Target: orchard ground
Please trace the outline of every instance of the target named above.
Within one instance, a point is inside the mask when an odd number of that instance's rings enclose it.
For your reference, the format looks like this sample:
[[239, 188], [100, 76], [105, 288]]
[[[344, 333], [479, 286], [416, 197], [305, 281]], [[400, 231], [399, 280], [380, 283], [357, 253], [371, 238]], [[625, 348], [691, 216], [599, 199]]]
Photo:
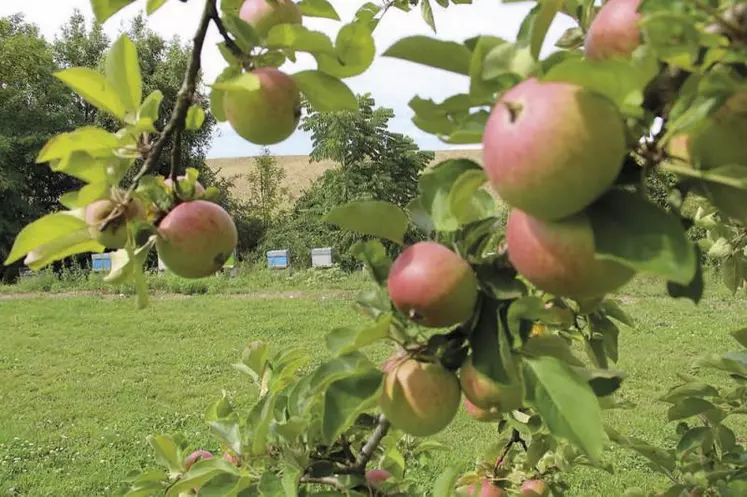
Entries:
[[[204, 409], [225, 388], [238, 404], [248, 405], [257, 392], [247, 379], [232, 368], [248, 342], [257, 339], [272, 343], [273, 350], [300, 345], [310, 351], [312, 368], [327, 355], [323, 337], [330, 329], [362, 320], [351, 307], [357, 290], [367, 283], [361, 275], [346, 276], [334, 271], [271, 272], [254, 270], [239, 278], [206, 278], [197, 289], [190, 281], [166, 276], [152, 276], [153, 304], [145, 311], [133, 312], [134, 299], [104, 286], [98, 277], [80, 275], [61, 281], [49, 275], [30, 278], [17, 287], [0, 287], [0, 325], [5, 339], [0, 354], [0, 398], [6, 414], [0, 420], [0, 495], [67, 496], [108, 494], [123, 476], [140, 465], [153, 466], [153, 456], [145, 438], [151, 434], [181, 432], [215, 450], [202, 418]], [[617, 367], [629, 374], [621, 390], [621, 398], [638, 404], [639, 409], [606, 411], [606, 421], [622, 433], [667, 446], [675, 424], [666, 425], [666, 405], [655, 400], [676, 382], [675, 372], [689, 372], [692, 362], [702, 354], [734, 348], [728, 333], [747, 320], [743, 294], [732, 297], [710, 277], [706, 297], [698, 307], [686, 300], [673, 302], [667, 297], [662, 282], [639, 277], [616, 296], [635, 320], [636, 329], [623, 328], [620, 338], [620, 362]], [[605, 455], [616, 471], [613, 475], [594, 469], [581, 468], [569, 475], [572, 496], [620, 496], [628, 485], [652, 489], [661, 482], [636, 454], [614, 447]], [[434, 437], [453, 449], [439, 454], [430, 474], [414, 469], [418, 478], [429, 482], [447, 463], [458, 463], [467, 471], [474, 465], [472, 458], [496, 438], [495, 425], [472, 422], [461, 409], [452, 426]], [[376, 361], [383, 359], [388, 349], [376, 346], [369, 354]], [[704, 378], [719, 381], [709, 373], [702, 373]], [[738, 426], [738, 436], [747, 426]]]

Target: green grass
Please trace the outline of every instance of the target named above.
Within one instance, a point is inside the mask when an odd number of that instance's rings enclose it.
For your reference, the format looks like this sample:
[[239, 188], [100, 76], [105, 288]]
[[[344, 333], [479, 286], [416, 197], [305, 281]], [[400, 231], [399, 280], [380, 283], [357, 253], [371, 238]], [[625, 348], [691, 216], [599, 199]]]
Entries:
[[[130, 470], [154, 463], [145, 437], [152, 434], [180, 431], [200, 445], [213, 446], [201, 417], [208, 404], [225, 388], [240, 405], [247, 405], [256, 393], [249, 383], [230, 367], [250, 340], [267, 340], [276, 348], [299, 346], [307, 348], [315, 366], [326, 354], [323, 337], [330, 328], [362, 320], [350, 307], [348, 292], [325, 295], [323, 291], [309, 291], [273, 298], [221, 295], [179, 296], [156, 294], [150, 308], [135, 313], [133, 298], [95, 295], [0, 297], [0, 326], [4, 338], [0, 353], [0, 401], [4, 407], [0, 423], [0, 495], [57, 496], [107, 495]], [[636, 321], [636, 330], [622, 329], [619, 368], [629, 374], [620, 396], [638, 404], [638, 409], [609, 411], [604, 416], [618, 431], [663, 445], [675, 427], [666, 424], [665, 405], [654, 400], [676, 381], [675, 372], [688, 370], [694, 358], [709, 351], [726, 351], [734, 346], [727, 333], [747, 323], [747, 310], [742, 295], [733, 298], [712, 284], [708, 298], [697, 307], [688, 301], [673, 301], [663, 296], [661, 283], [643, 278], [625, 289], [625, 307]], [[578, 470], [568, 476], [572, 486], [569, 496], [619, 496], [628, 485], [651, 489], [659, 480], [638, 456], [615, 448], [606, 455], [616, 470], [614, 476], [592, 469]], [[436, 473], [447, 463], [460, 463], [468, 471], [476, 455], [495, 438], [494, 426], [472, 422], [461, 411], [454, 423], [437, 437], [455, 449], [438, 457]], [[352, 289], [356, 282], [345, 280], [338, 286]], [[385, 352], [378, 348], [371, 358], [380, 360]], [[419, 474], [423, 481], [432, 481], [435, 474]], [[322, 285], [304, 283], [313, 289]]]

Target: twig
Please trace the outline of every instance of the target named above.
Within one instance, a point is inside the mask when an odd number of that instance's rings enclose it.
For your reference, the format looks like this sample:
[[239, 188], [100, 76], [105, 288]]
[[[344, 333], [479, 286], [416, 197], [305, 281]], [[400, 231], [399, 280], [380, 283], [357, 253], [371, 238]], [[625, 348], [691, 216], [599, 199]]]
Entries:
[[514, 444], [519, 443], [526, 452], [528, 449], [526, 443], [521, 436], [520, 432], [516, 429], [512, 429], [512, 433], [511, 437], [504, 447], [503, 451], [499, 457], [496, 461], [495, 466], [496, 468], [503, 464], [504, 460], [511, 448]]
[[177, 180], [176, 178], [180, 169], [181, 162], [182, 140], [182, 129], [177, 129], [174, 136], [174, 142], [172, 150], [170, 171], [169, 175], [176, 190], [177, 188]]
[[382, 413], [378, 420], [378, 425], [368, 440], [363, 446], [356, 459], [356, 466], [362, 472], [372, 457], [374, 452], [383, 438], [386, 436], [390, 427], [390, 423]]
[[334, 487], [338, 490], [342, 492], [346, 490], [335, 477], [317, 477], [303, 476], [300, 480], [301, 483], [312, 484], [318, 484], [329, 485]]
[[176, 133], [184, 128], [186, 117], [196, 89], [196, 82], [201, 66], [201, 55], [207, 31], [216, 9], [216, 0], [206, 0], [199, 26], [193, 40], [193, 48], [183, 83], [177, 96], [177, 101], [170, 118], [159, 138], [153, 145], [143, 165], [135, 177], [127, 193], [128, 199], [136, 187], [139, 181], [143, 176], [153, 169], [162, 153], [167, 141]]
[[[723, 16], [721, 12], [716, 8], [711, 6], [702, 0], [698, 0], [696, 3], [698, 7], [706, 12], [713, 17], [718, 25], [726, 32], [733, 35], [740, 40], [743, 41], [747, 38], [747, 29], [737, 23], [735, 23]], [[725, 12], [728, 16], [736, 14], [738, 18], [738, 11], [735, 6]]]
[[227, 46], [234, 56], [243, 61], [246, 57], [246, 56], [241, 49], [231, 37], [222, 21], [219, 14], [215, 8], [213, 11], [212, 19], [221, 35], [225, 41]]

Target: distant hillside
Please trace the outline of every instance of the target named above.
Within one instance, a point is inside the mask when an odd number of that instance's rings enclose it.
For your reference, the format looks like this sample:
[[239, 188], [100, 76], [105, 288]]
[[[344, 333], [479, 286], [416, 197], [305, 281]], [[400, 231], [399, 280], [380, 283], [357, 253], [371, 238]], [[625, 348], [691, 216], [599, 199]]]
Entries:
[[[317, 162], [310, 162], [307, 155], [293, 155], [291, 156], [277, 156], [278, 163], [286, 169], [286, 180], [285, 185], [295, 200], [317, 178], [326, 170], [335, 166], [331, 161]], [[245, 196], [248, 189], [247, 174], [254, 166], [253, 157], [239, 157], [233, 158], [208, 159], [207, 164], [214, 170], [218, 171], [221, 176], [228, 177], [236, 175], [241, 175], [236, 182], [235, 194], [240, 197]], [[436, 156], [431, 166], [451, 158], [464, 157], [469, 158], [478, 163], [482, 162], [481, 149], [464, 149], [461, 150], [435, 151]]]

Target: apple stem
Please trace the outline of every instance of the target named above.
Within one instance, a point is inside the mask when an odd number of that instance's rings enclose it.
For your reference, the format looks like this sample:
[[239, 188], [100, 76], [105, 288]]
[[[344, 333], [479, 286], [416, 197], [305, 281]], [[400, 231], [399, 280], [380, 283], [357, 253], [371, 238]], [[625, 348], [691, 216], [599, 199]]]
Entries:
[[213, 9], [212, 16], [212, 20], [215, 24], [219, 32], [225, 41], [226, 45], [234, 56], [243, 62], [246, 60], [247, 56], [230, 36], [221, 19], [217, 9]]

